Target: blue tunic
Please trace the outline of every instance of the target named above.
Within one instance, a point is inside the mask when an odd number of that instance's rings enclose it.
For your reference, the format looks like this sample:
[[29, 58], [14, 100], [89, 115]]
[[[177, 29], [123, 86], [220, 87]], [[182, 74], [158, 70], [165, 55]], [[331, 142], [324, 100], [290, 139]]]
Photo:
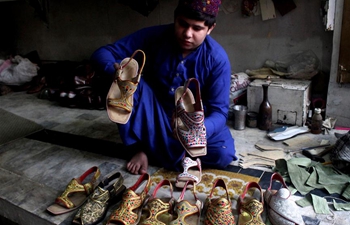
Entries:
[[[205, 123], [207, 135], [207, 155], [201, 157], [202, 164], [215, 168], [225, 168], [231, 161], [236, 160], [234, 142], [230, 131], [226, 125], [228, 114], [230, 81], [231, 69], [228, 57], [224, 49], [212, 38], [208, 35], [200, 46], [184, 58], [176, 43], [174, 33], [174, 24], [144, 28], [113, 43], [102, 47], [96, 50], [91, 57], [92, 61], [98, 65], [99, 69], [112, 76], [115, 74], [114, 63], [119, 62], [125, 58], [130, 57], [135, 50], [140, 49], [146, 53], [146, 62], [141, 80], [134, 95], [134, 107], [129, 122], [124, 125], [118, 124], [122, 140], [125, 145], [130, 145], [136, 143], [141, 143], [148, 148], [152, 156], [163, 164], [166, 169], [177, 169], [185, 152], [179, 141], [173, 138], [173, 133], [171, 125], [171, 119], [175, 104], [174, 94], [177, 87], [183, 86], [187, 79], [194, 77], [199, 81], [205, 114]], [[191, 88], [195, 95], [195, 89]]]

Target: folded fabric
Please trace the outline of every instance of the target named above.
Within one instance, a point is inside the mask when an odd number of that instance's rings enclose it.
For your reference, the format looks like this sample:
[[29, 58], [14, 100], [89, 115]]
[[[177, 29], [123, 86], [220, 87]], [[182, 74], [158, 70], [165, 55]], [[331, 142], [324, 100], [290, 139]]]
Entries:
[[317, 196], [318, 195], [311, 194], [313, 205], [313, 206], [315, 213], [320, 214], [330, 214], [330, 212], [327, 201], [325, 198]]

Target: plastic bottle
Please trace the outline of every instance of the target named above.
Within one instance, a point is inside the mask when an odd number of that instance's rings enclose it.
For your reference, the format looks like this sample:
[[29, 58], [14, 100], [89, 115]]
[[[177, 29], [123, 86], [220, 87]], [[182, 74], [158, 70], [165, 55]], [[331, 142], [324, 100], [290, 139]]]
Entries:
[[321, 109], [319, 108], [315, 108], [314, 113], [312, 117], [311, 126], [311, 133], [315, 134], [319, 134], [322, 133], [322, 125], [323, 121], [321, 113]]

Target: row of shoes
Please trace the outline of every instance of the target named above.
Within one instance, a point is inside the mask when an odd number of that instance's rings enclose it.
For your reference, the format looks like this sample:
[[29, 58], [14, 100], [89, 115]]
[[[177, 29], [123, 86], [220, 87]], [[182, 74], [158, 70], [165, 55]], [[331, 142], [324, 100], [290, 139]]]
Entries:
[[[109, 208], [113, 205], [118, 206], [111, 214], [105, 224], [110, 225], [114, 224], [145, 225], [161, 224], [178, 225], [190, 225], [199, 224], [203, 213], [205, 225], [236, 225], [232, 209], [232, 203], [224, 180], [220, 178], [216, 179], [210, 193], [203, 204], [198, 198], [196, 192], [196, 181], [189, 179], [184, 183], [181, 193], [177, 200], [173, 196], [173, 185], [169, 180], [165, 179], [159, 182], [150, 194], [151, 179], [149, 174], [142, 174], [134, 185], [128, 188], [124, 187], [124, 179], [120, 172], [115, 171], [107, 175], [96, 185], [101, 173], [98, 167], [93, 166], [78, 178], [73, 178], [61, 195], [57, 197], [55, 203], [46, 208], [51, 214], [58, 215], [78, 209], [72, 222], [80, 225], [84, 224], [93, 225], [103, 221]], [[264, 209], [264, 201], [267, 205], [267, 211], [270, 222], [274, 225], [293, 224], [304, 224], [294, 201], [289, 199], [291, 194], [280, 174], [274, 173], [271, 177], [270, 186], [264, 194], [258, 183], [250, 181], [246, 186], [238, 201], [238, 225], [259, 224], [264, 224], [261, 215]], [[284, 186], [278, 190], [272, 190], [272, 181], [278, 181]], [[218, 187], [225, 190], [226, 195], [219, 194]], [[192, 197], [187, 194], [190, 190]], [[89, 177], [90, 181], [86, 182]]]

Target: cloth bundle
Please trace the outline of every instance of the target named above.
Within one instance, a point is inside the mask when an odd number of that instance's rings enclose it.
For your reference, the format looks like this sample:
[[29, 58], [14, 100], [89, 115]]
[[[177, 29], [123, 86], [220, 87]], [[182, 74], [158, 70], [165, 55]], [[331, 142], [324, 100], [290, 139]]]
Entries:
[[333, 149], [330, 154], [330, 158], [334, 166], [338, 169], [345, 173], [346, 173], [350, 174], [350, 131], [344, 135], [340, 135], [338, 140], [336, 142]]

